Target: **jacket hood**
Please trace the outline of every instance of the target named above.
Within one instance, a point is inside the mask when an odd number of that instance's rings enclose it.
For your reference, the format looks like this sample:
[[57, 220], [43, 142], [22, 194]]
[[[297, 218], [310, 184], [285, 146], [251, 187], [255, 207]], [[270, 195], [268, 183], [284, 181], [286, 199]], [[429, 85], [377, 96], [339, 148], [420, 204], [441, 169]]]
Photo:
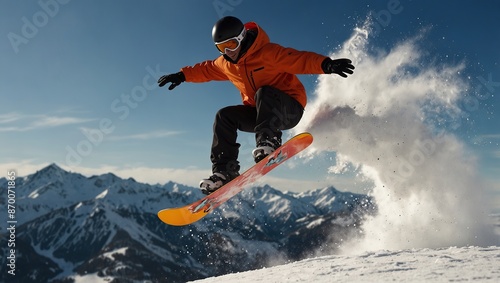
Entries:
[[259, 49], [266, 44], [270, 43], [270, 40], [266, 32], [259, 26], [254, 22], [249, 22], [244, 25], [247, 30], [247, 36], [251, 36], [250, 33], [254, 34], [255, 38], [251, 44], [245, 52], [237, 58], [237, 61], [233, 61], [230, 57], [224, 54], [222, 56], [228, 61], [234, 64], [236, 64], [248, 56], [250, 56]]
[[246, 52], [246, 53], [241, 56], [238, 61], [243, 59], [248, 56], [250, 56], [265, 45], [269, 43], [270, 43], [270, 41], [269, 37], [265, 31], [258, 25], [254, 22], [249, 22], [245, 24], [245, 28], [248, 30], [254, 31], [257, 35], [254, 41], [247, 51]]

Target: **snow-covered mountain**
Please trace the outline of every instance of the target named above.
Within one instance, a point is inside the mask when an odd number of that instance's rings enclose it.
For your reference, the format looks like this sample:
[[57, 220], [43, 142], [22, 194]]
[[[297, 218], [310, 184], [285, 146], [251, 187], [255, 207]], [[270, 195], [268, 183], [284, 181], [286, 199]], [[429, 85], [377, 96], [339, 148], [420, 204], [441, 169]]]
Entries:
[[[15, 246], [15, 277], [17, 282], [47, 282], [71, 282], [79, 276], [95, 276], [109, 281], [114, 279], [124, 282], [149, 280], [153, 282], [184, 282], [234, 272], [249, 270], [293, 260], [298, 260], [327, 251], [335, 251], [343, 240], [351, 234], [359, 233], [358, 227], [365, 214], [374, 212], [375, 208], [369, 196], [340, 192], [331, 187], [299, 194], [282, 192], [267, 186], [247, 189], [201, 221], [187, 227], [174, 227], [166, 225], [159, 221], [156, 214], [160, 209], [184, 205], [202, 197], [201, 191], [171, 182], [164, 185], [141, 184], [132, 179], [122, 179], [110, 173], [88, 178], [82, 175], [65, 171], [53, 163], [32, 175], [16, 179], [15, 198], [16, 213]], [[2, 206], [7, 203], [7, 181], [4, 177], [0, 182]], [[1, 231], [6, 231], [8, 224], [7, 213], [3, 213], [0, 225]], [[12, 275], [2, 271], [0, 281], [10, 281]], [[3, 256], [0, 262], [3, 271], [9, 260]], [[7, 245], [1, 245], [2, 254], [8, 254]]]

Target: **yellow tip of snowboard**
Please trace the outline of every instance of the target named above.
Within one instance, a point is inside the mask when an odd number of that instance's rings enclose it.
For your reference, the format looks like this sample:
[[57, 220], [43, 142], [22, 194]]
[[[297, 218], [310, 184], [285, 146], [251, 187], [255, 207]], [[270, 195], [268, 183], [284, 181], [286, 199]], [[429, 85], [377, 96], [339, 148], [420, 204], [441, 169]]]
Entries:
[[172, 208], [164, 209], [158, 212], [158, 216], [160, 220], [167, 224], [175, 226], [182, 226], [186, 225], [191, 224], [199, 220], [208, 214], [210, 211], [206, 212], [203, 210], [194, 213], [188, 208], [192, 205], [188, 205], [183, 207], [177, 208]]

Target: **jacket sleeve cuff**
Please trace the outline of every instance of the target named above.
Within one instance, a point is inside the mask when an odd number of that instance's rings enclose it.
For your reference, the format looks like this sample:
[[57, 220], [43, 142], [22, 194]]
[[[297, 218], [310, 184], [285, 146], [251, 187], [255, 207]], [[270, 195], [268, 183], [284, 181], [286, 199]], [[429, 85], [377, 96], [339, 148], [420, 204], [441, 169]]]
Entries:
[[328, 57], [327, 57], [322, 61], [321, 66], [322, 69], [325, 74], [329, 74], [331, 73], [328, 69], [330, 61], [332, 61], [332, 59]]

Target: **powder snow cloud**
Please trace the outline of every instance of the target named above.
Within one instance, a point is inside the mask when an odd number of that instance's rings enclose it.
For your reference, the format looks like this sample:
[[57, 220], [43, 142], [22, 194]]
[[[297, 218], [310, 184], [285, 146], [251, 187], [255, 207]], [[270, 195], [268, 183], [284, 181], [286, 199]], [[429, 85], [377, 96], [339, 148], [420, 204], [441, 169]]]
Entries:
[[354, 30], [353, 34], [340, 49], [330, 54], [330, 58], [351, 58], [356, 67], [354, 75], [346, 79], [335, 76], [320, 76], [315, 91], [315, 96], [309, 103], [301, 123], [296, 128], [296, 132], [310, 131], [315, 137], [315, 142], [307, 154], [312, 157], [326, 152], [337, 152], [336, 161], [330, 169], [330, 173], [341, 173], [355, 168], [358, 178], [370, 180], [373, 184], [372, 194], [376, 200], [379, 210], [377, 215], [366, 220], [362, 228], [364, 237], [346, 245], [346, 249], [358, 252], [369, 250], [448, 246], [453, 245], [483, 245], [498, 241], [484, 222], [489, 211], [483, 198], [484, 187], [476, 171], [476, 160], [463, 142], [447, 129], [455, 128], [462, 111], [458, 105], [467, 88], [467, 82], [460, 73], [466, 66], [462, 63], [454, 65], [437, 64], [419, 45], [429, 31], [422, 31], [416, 36], [395, 44], [391, 50], [384, 51], [369, 45], [373, 23], [368, 20], [363, 26]]

